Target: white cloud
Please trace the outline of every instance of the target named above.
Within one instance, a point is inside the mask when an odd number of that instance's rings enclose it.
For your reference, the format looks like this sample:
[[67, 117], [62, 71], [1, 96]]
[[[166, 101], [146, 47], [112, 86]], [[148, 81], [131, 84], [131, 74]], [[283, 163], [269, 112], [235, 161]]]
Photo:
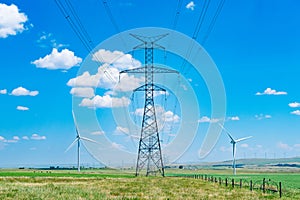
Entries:
[[117, 126], [114, 132], [115, 134], [119, 134], [124, 133], [128, 135], [129, 133], [129, 129], [125, 127]]
[[165, 122], [179, 122], [180, 118], [179, 116], [175, 114], [171, 111], [166, 111], [164, 114]]
[[72, 88], [70, 92], [70, 94], [74, 95], [75, 96], [89, 98], [91, 98], [95, 96], [94, 89], [89, 87], [79, 87], [77, 88]]
[[195, 4], [192, 0], [191, 2], [189, 2], [186, 6], [187, 9], [194, 10], [195, 6]]
[[19, 141], [21, 139], [17, 136], [13, 136], [13, 140]]
[[[113, 89], [116, 91], [121, 91], [125, 92], [127, 91], [131, 91], [135, 89], [140, 86], [143, 81], [144, 81], [144, 77], [140, 77], [138, 78], [132, 75], [124, 74], [123, 74], [120, 79], [120, 81], [118, 85]], [[154, 97], [158, 95], [161, 95], [161, 93], [157, 91], [154, 92]], [[164, 92], [163, 94], [165, 94]]]
[[81, 101], [80, 106], [91, 108], [104, 108], [121, 107], [125, 107], [129, 105], [130, 104], [130, 100], [128, 98], [124, 97], [118, 98], [112, 97], [108, 95], [102, 96], [97, 95], [91, 99], [87, 98], [85, 98]]
[[7, 94], [7, 89], [2, 89], [1, 91], [0, 89], [0, 94]]
[[213, 118], [213, 119], [210, 118], [206, 116], [201, 117], [198, 121], [198, 123], [216, 123], [220, 121], [220, 119]]
[[8, 5], [1, 3], [0, 4], [0, 38], [5, 38], [11, 35], [15, 35], [22, 32], [26, 29], [24, 26], [24, 22], [25, 24], [28, 20], [27, 16], [23, 13], [19, 12], [19, 10], [17, 6], [13, 4], [9, 5]]
[[258, 114], [260, 115], [255, 115], [255, 117], [257, 120], [268, 119], [272, 118], [272, 116], [267, 114], [266, 115], [262, 114]]
[[240, 145], [242, 148], [248, 148], [249, 146], [249, 145], [245, 143]]
[[110, 64], [115, 68], [116, 68], [119, 70], [128, 69], [132, 69], [132, 68], [141, 66], [141, 63], [137, 60], [132, 57], [132, 55], [123, 53], [124, 52], [118, 51], [111, 51], [103, 49], [101, 49], [96, 52], [96, 53], [93, 54], [92, 60]]
[[234, 117], [228, 117], [228, 120], [233, 121], [239, 121], [241, 119], [237, 116], [232, 116]]
[[291, 147], [287, 144], [281, 142], [280, 141], [277, 145], [278, 148], [284, 150], [289, 150], [287, 151], [292, 150], [292, 147]]
[[29, 140], [29, 137], [27, 136], [23, 136], [22, 139], [25, 140]]
[[90, 133], [92, 134], [90, 135], [104, 135], [105, 134], [104, 131], [95, 131]]
[[232, 148], [230, 147], [221, 146], [220, 149], [221, 152], [231, 152], [232, 150]]
[[[158, 121], [163, 122], [179, 122], [180, 118], [179, 116], [175, 114], [171, 111], [165, 111], [163, 107], [159, 106], [156, 106], [155, 109], [156, 114], [157, 118]], [[144, 108], [139, 108], [135, 110], [134, 114], [138, 116], [143, 116], [144, 112]]]
[[49, 47], [49, 46], [53, 48], [58, 48], [56, 49], [60, 48], [69, 46], [68, 45], [62, 44], [57, 42], [54, 38], [52, 33], [42, 32], [40, 35], [39, 39], [36, 41], [39, 47], [46, 48], [44, 47]]
[[122, 145], [114, 142], [111, 143], [112, 147], [112, 148], [119, 149], [124, 149], [126, 148]]
[[41, 136], [37, 134], [32, 134], [31, 139], [34, 140], [45, 140], [46, 138], [46, 136]]
[[79, 57], [75, 56], [74, 52], [71, 51], [67, 49], [64, 49], [60, 52], [55, 48], [54, 47], [51, 53], [52, 54], [47, 55], [43, 58], [39, 58], [39, 59], [32, 62], [31, 63], [36, 65], [37, 68], [43, 68], [51, 70], [62, 69], [67, 70], [75, 66], [78, 66], [82, 61], [83, 60]]
[[4, 141], [6, 139], [2, 136], [0, 136], [0, 141]]
[[18, 96], [35, 96], [39, 94], [39, 92], [37, 91], [29, 91], [28, 89], [21, 87], [19, 87], [15, 89], [11, 92], [11, 95]]
[[300, 115], [300, 110], [294, 110], [296, 111], [292, 111], [291, 114], [298, 115]]
[[290, 106], [288, 107], [295, 108], [300, 107], [300, 103], [296, 102], [293, 102], [288, 104]]
[[294, 144], [293, 147], [296, 151], [300, 151], [300, 144]]
[[287, 95], [287, 92], [283, 91], [277, 91], [273, 89], [269, 88], [267, 88], [264, 92], [260, 93], [262, 92], [258, 92], [254, 95]]
[[81, 75], [71, 79], [67, 82], [67, 85], [71, 87], [97, 87], [100, 77], [99, 75], [89, 75], [91, 74], [87, 71]]
[[22, 111], [28, 111], [30, 109], [28, 107], [22, 106], [17, 106], [17, 108], [15, 109]]

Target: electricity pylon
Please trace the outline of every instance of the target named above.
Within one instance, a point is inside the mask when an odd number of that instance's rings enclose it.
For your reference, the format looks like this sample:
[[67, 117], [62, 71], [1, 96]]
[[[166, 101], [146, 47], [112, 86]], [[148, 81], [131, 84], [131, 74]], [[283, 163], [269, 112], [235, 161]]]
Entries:
[[146, 167], [146, 176], [154, 175], [158, 172], [164, 177], [164, 168], [161, 148], [157, 123], [155, 111], [155, 106], [153, 97], [155, 91], [162, 91], [166, 92], [166, 90], [154, 84], [154, 73], [178, 73], [177, 71], [155, 66], [153, 62], [154, 58], [154, 48], [161, 49], [165, 48], [155, 43], [169, 34], [166, 34], [150, 37], [143, 36], [131, 34], [134, 38], [141, 41], [142, 43], [133, 49], [144, 49], [145, 53], [145, 65], [142, 67], [121, 71], [120, 74], [125, 73], [143, 73], [145, 77], [145, 84], [135, 89], [133, 92], [139, 91], [143, 91], [145, 94], [145, 100], [142, 123], [141, 134], [139, 142], [138, 156], [137, 160], [136, 169], [136, 176], [138, 176], [141, 170]]

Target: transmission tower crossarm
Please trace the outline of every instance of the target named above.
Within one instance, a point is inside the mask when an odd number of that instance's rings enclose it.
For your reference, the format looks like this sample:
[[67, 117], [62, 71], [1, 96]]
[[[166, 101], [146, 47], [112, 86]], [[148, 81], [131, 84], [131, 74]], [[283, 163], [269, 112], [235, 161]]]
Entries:
[[[154, 74], [155, 73], [174, 73], [179, 74], [179, 72], [175, 70], [159, 67], [153, 67], [152, 69]], [[141, 67], [137, 68], [131, 69], [121, 71], [120, 74], [125, 73], [145, 73], [147, 69], [146, 67]]]
[[[161, 91], [166, 92], [166, 89], [163, 88], [157, 85], [153, 85], [153, 91]], [[133, 90], [133, 92], [140, 91], [145, 91], [146, 89], [146, 85], [143, 85]]]

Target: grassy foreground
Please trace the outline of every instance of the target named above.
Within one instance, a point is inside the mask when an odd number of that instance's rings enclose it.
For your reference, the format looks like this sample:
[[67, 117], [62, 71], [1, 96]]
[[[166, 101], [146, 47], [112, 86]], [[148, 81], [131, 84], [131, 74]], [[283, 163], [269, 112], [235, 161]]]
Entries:
[[[274, 194], [266, 194], [256, 191], [250, 191], [246, 189], [235, 188], [220, 186], [216, 183], [207, 182], [197, 179], [178, 177], [135, 177], [130, 174], [108, 171], [101, 171], [87, 172], [79, 174], [75, 172], [61, 172], [55, 171], [51, 172], [15, 171], [0, 171], [0, 199], [90, 199], [252, 199], [278, 199], [278, 195]], [[300, 192], [296, 193], [290, 193], [281, 199], [300, 199]]]

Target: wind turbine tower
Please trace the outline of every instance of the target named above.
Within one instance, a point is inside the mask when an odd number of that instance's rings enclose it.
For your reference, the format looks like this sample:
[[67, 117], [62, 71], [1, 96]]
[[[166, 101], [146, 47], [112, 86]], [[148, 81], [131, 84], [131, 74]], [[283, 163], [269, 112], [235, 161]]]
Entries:
[[230, 133], [220, 124], [219, 124], [221, 127], [226, 133], [230, 139], [231, 140], [230, 143], [232, 144], [233, 152], [233, 161], [232, 166], [233, 170], [233, 174], [236, 175], [236, 162], [235, 158], [236, 154], [236, 143], [243, 141], [252, 137], [253, 136], [250, 136], [238, 139], [234, 139]]

